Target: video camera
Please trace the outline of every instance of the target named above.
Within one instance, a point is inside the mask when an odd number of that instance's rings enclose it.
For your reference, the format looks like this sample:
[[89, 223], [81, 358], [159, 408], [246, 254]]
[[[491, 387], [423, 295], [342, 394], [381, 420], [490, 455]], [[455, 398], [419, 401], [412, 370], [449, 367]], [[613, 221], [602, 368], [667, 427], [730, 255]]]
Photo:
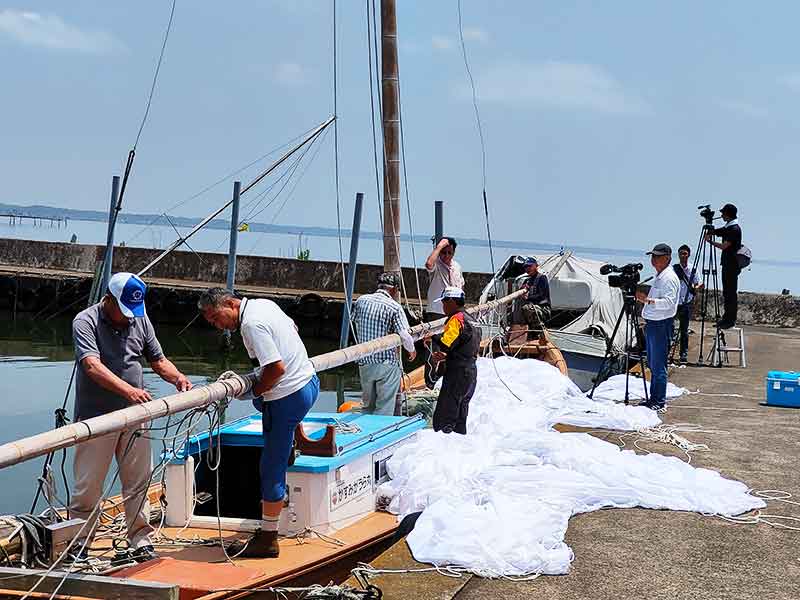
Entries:
[[640, 280], [640, 273], [644, 266], [640, 263], [629, 263], [621, 267], [611, 264], [606, 264], [600, 267], [600, 275], [608, 275], [608, 283], [610, 287], [619, 288], [628, 294], [633, 295]]
[[709, 204], [698, 206], [698, 210], [700, 210], [700, 216], [704, 218], [705, 222], [705, 229], [713, 229], [713, 222], [715, 211], [711, 209]]

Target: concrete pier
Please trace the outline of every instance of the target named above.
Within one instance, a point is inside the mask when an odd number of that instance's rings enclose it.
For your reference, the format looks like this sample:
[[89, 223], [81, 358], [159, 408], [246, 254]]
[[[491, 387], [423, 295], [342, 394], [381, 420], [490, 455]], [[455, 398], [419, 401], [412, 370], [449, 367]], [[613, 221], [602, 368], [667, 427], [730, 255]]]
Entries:
[[[55, 313], [74, 314], [85, 307], [97, 264], [103, 253], [103, 246], [5, 239], [0, 239], [0, 309], [18, 313], [32, 313], [47, 317]], [[273, 299], [302, 326], [306, 334], [338, 339], [344, 300], [341, 264], [335, 262], [239, 255], [237, 259], [235, 287], [239, 294]], [[200, 292], [212, 286], [226, 287], [228, 263], [226, 254], [175, 251], [143, 277], [150, 287], [148, 294], [148, 312], [155, 321], [185, 323], [196, 314], [196, 301]], [[159, 250], [117, 246], [113, 259], [113, 271], [137, 271], [159, 254]], [[403, 276], [411, 308], [419, 312], [418, 295], [425, 302], [429, 277], [425, 269], [403, 268]], [[374, 291], [382, 266], [359, 264], [355, 272], [354, 297]], [[467, 298], [474, 303], [491, 276], [481, 273], [465, 273]], [[417, 288], [417, 276], [421, 282], [419, 294]]]
[[[388, 599], [409, 597], [470, 600], [482, 598], [574, 600], [592, 598], [667, 600], [683, 599], [702, 600], [795, 600], [800, 594], [800, 532], [773, 528], [765, 524], [743, 525], [692, 513], [638, 509], [611, 509], [572, 517], [565, 538], [576, 554], [570, 574], [520, 583], [467, 576], [457, 579], [431, 574], [382, 575], [372, 579]], [[796, 467], [800, 448], [800, 409], [761, 406], [765, 396], [764, 377], [769, 370], [800, 370], [800, 329], [746, 328], [749, 367], [697, 368], [675, 369], [670, 380], [700, 394], [686, 395], [671, 403], [664, 417], [665, 423], [692, 423], [715, 433], [682, 433], [692, 442], [707, 444], [711, 451], [692, 454], [692, 465], [718, 470], [723, 476], [738, 479], [756, 490], [784, 490], [800, 501], [800, 470]], [[416, 568], [426, 566], [415, 562], [403, 540], [371, 563], [375, 568]], [[763, 513], [800, 516], [800, 507], [771, 501]], [[678, 448], [656, 443], [639, 443], [645, 449], [686, 459]], [[598, 435], [614, 443], [619, 438], [611, 433]]]

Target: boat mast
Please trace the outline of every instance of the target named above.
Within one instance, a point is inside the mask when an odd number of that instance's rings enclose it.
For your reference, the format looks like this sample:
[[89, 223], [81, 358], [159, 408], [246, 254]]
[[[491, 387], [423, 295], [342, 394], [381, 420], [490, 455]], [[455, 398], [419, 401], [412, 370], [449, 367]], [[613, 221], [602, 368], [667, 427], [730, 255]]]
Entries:
[[396, 0], [381, 0], [382, 74], [382, 106], [384, 153], [384, 186], [383, 203], [384, 223], [383, 230], [384, 270], [401, 275], [399, 249], [400, 235], [400, 203], [399, 146], [400, 140], [399, 117], [399, 82], [396, 13]]

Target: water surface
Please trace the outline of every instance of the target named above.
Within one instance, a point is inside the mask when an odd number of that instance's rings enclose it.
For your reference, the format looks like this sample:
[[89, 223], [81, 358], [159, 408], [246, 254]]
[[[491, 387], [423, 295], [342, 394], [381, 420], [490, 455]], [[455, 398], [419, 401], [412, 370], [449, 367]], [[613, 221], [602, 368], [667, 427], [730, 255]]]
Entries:
[[[73, 354], [70, 319], [65, 318], [34, 322], [29, 319], [10, 320], [7, 314], [0, 314], [0, 444], [50, 429], [54, 426], [54, 411], [64, 400], [73, 365]], [[243, 372], [253, 369], [236, 333], [233, 338], [234, 346], [231, 352], [221, 350], [221, 336], [215, 331], [196, 326], [179, 335], [177, 326], [159, 325], [157, 333], [166, 354], [196, 385], [214, 381], [220, 373], [228, 369]], [[0, 471], [0, 514], [28, 512], [34, 495], [36, 478], [41, 474], [43, 458], [38, 458]], [[313, 411], [336, 411], [336, 374], [327, 372], [320, 375], [322, 392]], [[145, 369], [145, 385], [154, 397], [166, 396], [176, 390], [150, 370]], [[359, 397], [357, 369], [351, 365], [342, 370], [347, 396]], [[255, 412], [249, 401], [235, 401], [225, 413], [229, 421]], [[334, 349], [334, 342], [310, 339], [305, 341], [310, 356]], [[59, 453], [54, 465], [61, 495], [63, 491], [59, 469], [61, 458]], [[74, 389], [67, 397], [67, 414], [71, 419], [74, 399]], [[69, 451], [65, 469], [71, 480], [71, 458]], [[154, 452], [160, 450], [160, 444], [154, 444]]]

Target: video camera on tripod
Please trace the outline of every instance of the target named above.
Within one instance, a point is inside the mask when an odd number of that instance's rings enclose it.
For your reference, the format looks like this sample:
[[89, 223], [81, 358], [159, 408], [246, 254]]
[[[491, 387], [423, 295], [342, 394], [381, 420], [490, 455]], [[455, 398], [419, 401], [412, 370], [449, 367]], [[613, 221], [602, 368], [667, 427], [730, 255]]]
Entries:
[[710, 208], [710, 203], [705, 205], [701, 205], [697, 207], [700, 212], [700, 216], [704, 218], [705, 222], [704, 229], [708, 230], [714, 228], [712, 223], [715, 215], [715, 211]]
[[608, 275], [608, 283], [610, 287], [618, 288], [622, 290], [625, 295], [634, 296], [641, 277], [641, 271], [644, 266], [640, 263], [629, 263], [621, 267], [611, 264], [606, 264], [600, 267], [600, 275]]

